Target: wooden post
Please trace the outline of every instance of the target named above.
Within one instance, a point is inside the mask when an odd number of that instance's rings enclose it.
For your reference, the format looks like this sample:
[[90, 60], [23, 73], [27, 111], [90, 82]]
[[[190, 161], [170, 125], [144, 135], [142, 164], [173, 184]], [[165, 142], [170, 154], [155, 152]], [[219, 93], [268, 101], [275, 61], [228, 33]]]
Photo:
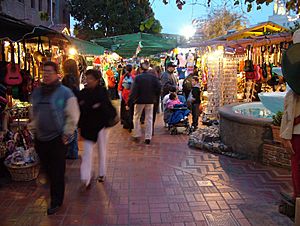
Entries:
[[295, 226], [300, 226], [300, 198], [296, 198], [296, 202], [295, 215]]

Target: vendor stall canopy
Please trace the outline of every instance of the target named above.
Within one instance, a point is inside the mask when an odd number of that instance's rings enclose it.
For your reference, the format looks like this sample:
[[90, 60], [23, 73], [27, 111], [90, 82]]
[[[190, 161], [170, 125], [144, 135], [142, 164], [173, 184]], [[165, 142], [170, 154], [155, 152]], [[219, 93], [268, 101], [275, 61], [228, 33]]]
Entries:
[[218, 45], [231, 46], [233, 47], [239, 45], [243, 46], [252, 45], [253, 47], [258, 46], [267, 45], [275, 43], [283, 42], [287, 42], [291, 41], [291, 34], [288, 29], [273, 22], [267, 21], [268, 22], [263, 22], [245, 29], [239, 31], [231, 32], [225, 35], [212, 39], [205, 41], [199, 40], [195, 38], [188, 43], [185, 44], [181, 47], [185, 48], [198, 47]]
[[104, 54], [104, 49], [105, 48], [97, 44], [87, 41], [75, 38], [68, 36], [67, 38], [71, 43], [77, 50], [79, 54], [87, 56], [98, 56]]
[[51, 29], [44, 26], [35, 26], [31, 24], [29, 24], [23, 21], [9, 16], [4, 14], [0, 13], [0, 39], [7, 39], [11, 41], [16, 42], [20, 41], [24, 39], [29, 39], [42, 36], [45, 36], [67, 40], [64, 35], [56, 31]]
[[131, 57], [137, 54], [139, 56], [148, 56], [153, 55], [167, 51], [176, 48], [180, 43], [183, 37], [175, 35], [159, 34], [133, 33], [135, 34], [129, 34], [116, 36], [105, 38], [98, 39], [92, 40], [102, 46], [108, 49], [117, 53], [121, 56], [126, 58]]

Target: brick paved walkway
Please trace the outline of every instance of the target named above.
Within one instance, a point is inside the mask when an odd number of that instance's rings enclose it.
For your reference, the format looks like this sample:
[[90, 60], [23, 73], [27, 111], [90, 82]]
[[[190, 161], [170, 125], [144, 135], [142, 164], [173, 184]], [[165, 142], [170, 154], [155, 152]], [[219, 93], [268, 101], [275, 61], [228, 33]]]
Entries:
[[[79, 172], [80, 160], [68, 160], [67, 167], [67, 181], [65, 202], [63, 208], [55, 215], [49, 217], [45, 215], [47, 204], [48, 189], [42, 174], [37, 181], [23, 183], [17, 182], [9, 182], [0, 185], [0, 225], [26, 225], [30, 226], [39, 225], [169, 225], [179, 226], [188, 225], [246, 225], [292, 225], [291, 220], [277, 213], [277, 206], [279, 199], [278, 192], [282, 190], [287, 191], [291, 190], [289, 172], [285, 170], [263, 166], [249, 161], [243, 161], [196, 150], [189, 149], [187, 145], [188, 136], [184, 135], [171, 136], [162, 127], [162, 123], [158, 123], [153, 140], [151, 145], [136, 144], [131, 141], [128, 133], [119, 126], [112, 129], [109, 150], [107, 179], [104, 184], [94, 182], [91, 190], [83, 194], [78, 191], [80, 179]], [[209, 224], [207, 220], [219, 217], [219, 224]]]

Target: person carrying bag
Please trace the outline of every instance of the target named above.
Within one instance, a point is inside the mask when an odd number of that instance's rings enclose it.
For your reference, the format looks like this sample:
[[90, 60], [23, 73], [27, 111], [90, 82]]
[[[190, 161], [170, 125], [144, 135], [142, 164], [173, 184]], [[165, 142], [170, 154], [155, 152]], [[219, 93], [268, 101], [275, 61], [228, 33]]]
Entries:
[[93, 154], [94, 149], [98, 151], [99, 156], [98, 169], [98, 182], [103, 182], [106, 174], [106, 159], [108, 136], [108, 129], [118, 123], [117, 111], [113, 106], [109, 98], [106, 88], [100, 84], [101, 76], [101, 72], [96, 70], [88, 70], [86, 73], [86, 81], [87, 83], [86, 88], [80, 91], [78, 98], [81, 114], [79, 122], [79, 127], [81, 130], [81, 135], [84, 140], [84, 152], [82, 158], [81, 169], [80, 167], [82, 184], [81, 191], [89, 188], [91, 183], [92, 173]]

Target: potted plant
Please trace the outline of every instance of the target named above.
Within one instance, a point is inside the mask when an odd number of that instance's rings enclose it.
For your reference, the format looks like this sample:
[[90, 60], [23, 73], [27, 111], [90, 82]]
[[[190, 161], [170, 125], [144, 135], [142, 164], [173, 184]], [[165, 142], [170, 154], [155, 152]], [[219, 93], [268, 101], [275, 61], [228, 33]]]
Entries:
[[272, 128], [273, 139], [276, 143], [277, 142], [281, 143], [282, 139], [281, 141], [280, 132], [280, 127], [283, 114], [283, 112], [279, 111], [274, 115], [272, 117], [273, 121], [272, 122], [271, 128]]

